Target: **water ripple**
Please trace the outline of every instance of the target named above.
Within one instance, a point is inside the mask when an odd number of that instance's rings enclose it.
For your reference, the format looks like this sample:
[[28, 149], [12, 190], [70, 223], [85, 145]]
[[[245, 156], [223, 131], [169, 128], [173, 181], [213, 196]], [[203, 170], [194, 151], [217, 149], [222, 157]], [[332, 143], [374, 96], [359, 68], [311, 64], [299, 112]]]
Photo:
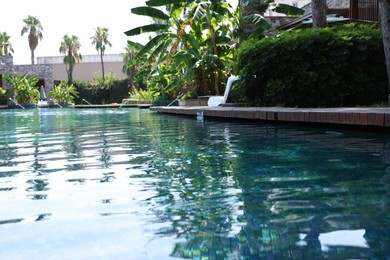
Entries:
[[[72, 258], [71, 252], [92, 252], [91, 248], [120, 252], [116, 258], [145, 258], [145, 254], [132, 250], [132, 246], [156, 254], [162, 259], [169, 257], [207, 259], [308, 258], [350, 259], [357, 258], [386, 259], [390, 254], [381, 244], [389, 240], [388, 227], [390, 223], [389, 208], [390, 141], [388, 136], [351, 133], [333, 134], [332, 130], [313, 129], [240, 122], [236, 123], [206, 120], [200, 125], [192, 118], [158, 115], [138, 109], [91, 109], [85, 110], [57, 110], [16, 112], [0, 110], [0, 203], [4, 210], [0, 211], [0, 257], [27, 258], [33, 250], [41, 252], [40, 258], [56, 258], [60, 251], [64, 257]], [[365, 248], [326, 243], [326, 250], [321, 245], [323, 238], [347, 230], [364, 230]]]

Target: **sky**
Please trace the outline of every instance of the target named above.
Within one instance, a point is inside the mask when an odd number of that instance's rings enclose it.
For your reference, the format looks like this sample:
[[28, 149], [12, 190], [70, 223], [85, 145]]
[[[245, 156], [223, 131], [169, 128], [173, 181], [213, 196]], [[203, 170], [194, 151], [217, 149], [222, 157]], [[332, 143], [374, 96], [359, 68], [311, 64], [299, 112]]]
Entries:
[[[14, 50], [13, 56], [15, 65], [27, 64], [31, 64], [31, 52], [28, 43], [28, 34], [21, 35], [21, 31], [24, 25], [23, 21], [29, 15], [37, 17], [40, 21], [43, 27], [43, 37], [35, 50], [35, 57], [54, 56], [61, 56], [59, 50], [60, 44], [65, 34], [78, 36], [81, 46], [79, 53], [83, 55], [98, 54], [95, 48], [92, 44], [91, 38], [95, 33], [95, 28], [98, 26], [108, 28], [109, 37], [112, 47], [106, 46], [106, 54], [112, 54], [123, 53], [127, 40], [143, 43], [147, 42], [148, 36], [144, 35], [129, 37], [123, 33], [127, 30], [150, 23], [150, 18], [133, 14], [130, 12], [131, 8], [137, 7], [145, 5], [145, 0], [70, 0], [64, 1], [42, 0], [14, 0], [3, 3], [0, 18], [0, 32], [6, 32], [11, 37], [10, 41]], [[238, 0], [228, 0], [235, 8]]]

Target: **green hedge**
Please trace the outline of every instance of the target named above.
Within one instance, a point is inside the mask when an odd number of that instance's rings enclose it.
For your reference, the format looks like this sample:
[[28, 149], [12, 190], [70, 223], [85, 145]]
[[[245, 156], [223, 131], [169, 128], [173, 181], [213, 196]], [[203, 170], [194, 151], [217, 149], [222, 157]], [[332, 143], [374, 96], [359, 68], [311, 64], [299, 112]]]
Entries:
[[93, 104], [99, 104], [106, 103], [104, 104], [117, 103], [122, 103], [122, 100], [129, 97], [129, 90], [130, 92], [129, 85], [130, 81], [126, 78], [122, 79], [117, 79], [113, 81], [113, 84], [109, 87], [104, 88], [100, 88], [95, 86], [91, 86], [90, 82], [75, 81], [74, 83], [79, 93], [79, 98], [76, 98], [75, 101], [76, 104], [84, 104], [81, 99], [84, 99]]
[[345, 27], [337, 28], [295, 30], [260, 40], [252, 39], [242, 44], [238, 51], [238, 57], [236, 65], [241, 79], [236, 87], [244, 101], [249, 105], [270, 106], [313, 107], [363, 106], [386, 102], [388, 94], [388, 85], [382, 39], [380, 30], [371, 26], [349, 25]]

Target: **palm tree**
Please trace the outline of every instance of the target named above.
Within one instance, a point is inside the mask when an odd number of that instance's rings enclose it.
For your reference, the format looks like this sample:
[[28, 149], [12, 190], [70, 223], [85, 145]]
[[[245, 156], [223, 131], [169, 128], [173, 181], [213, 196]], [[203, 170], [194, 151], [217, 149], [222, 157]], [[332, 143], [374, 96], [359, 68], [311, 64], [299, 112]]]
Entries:
[[21, 32], [22, 37], [25, 33], [29, 32], [28, 39], [29, 45], [31, 52], [31, 64], [34, 64], [35, 57], [34, 54], [35, 50], [38, 45], [38, 40], [42, 40], [43, 36], [42, 32], [43, 28], [40, 21], [35, 17], [29, 15], [28, 18], [27, 18], [23, 20], [25, 24]]
[[14, 51], [12, 47], [10, 40], [11, 37], [5, 32], [1, 32], [0, 35], [0, 55], [12, 55], [10, 54], [15, 52]]
[[68, 34], [64, 35], [59, 49], [60, 53], [65, 54], [64, 61], [68, 77], [68, 85], [72, 84], [73, 80], [73, 79], [72, 75], [75, 64], [79, 62], [82, 58], [82, 55], [78, 53], [79, 50], [81, 46], [79, 42], [79, 37], [75, 36], [74, 35], [70, 36]]
[[94, 44], [97, 51], [100, 55], [102, 70], [102, 74], [103, 86], [105, 83], [105, 75], [103, 57], [104, 53], [107, 45], [111, 47], [112, 45], [108, 38], [109, 37], [108, 30], [107, 28], [102, 28], [98, 26], [95, 30], [95, 34], [92, 38], [91, 36], [92, 44], [93, 46]]

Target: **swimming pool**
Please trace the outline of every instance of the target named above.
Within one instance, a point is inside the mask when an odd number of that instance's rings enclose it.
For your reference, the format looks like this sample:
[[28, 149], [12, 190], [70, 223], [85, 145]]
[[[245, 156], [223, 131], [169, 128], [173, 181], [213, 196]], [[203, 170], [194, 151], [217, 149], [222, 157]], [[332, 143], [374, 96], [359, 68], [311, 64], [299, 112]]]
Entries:
[[0, 259], [159, 259], [178, 258], [201, 259], [312, 259], [317, 258], [358, 259], [390, 259], [390, 135], [325, 129], [299, 128], [250, 122], [236, 122], [161, 115], [145, 110], [127, 109], [72, 109], [8, 110], [0, 111]]

